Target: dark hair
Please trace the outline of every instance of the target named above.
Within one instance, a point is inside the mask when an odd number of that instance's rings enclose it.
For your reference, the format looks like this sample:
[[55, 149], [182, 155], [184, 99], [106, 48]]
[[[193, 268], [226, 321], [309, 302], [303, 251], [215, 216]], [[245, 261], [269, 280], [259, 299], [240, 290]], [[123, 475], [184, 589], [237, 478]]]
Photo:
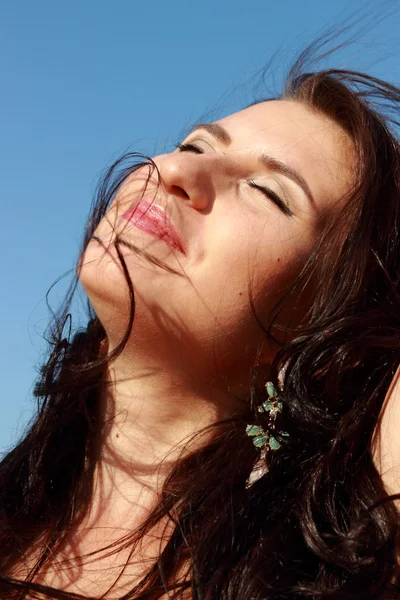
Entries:
[[[125, 537], [111, 551], [129, 543], [133, 547], [164, 515], [171, 515], [176, 525], [159, 558], [139, 585], [123, 598], [160, 598], [168, 589], [172, 597], [180, 597], [188, 589], [197, 600], [223, 599], [228, 600], [316, 598], [341, 600], [395, 598], [400, 582], [397, 557], [399, 516], [392, 499], [388, 496], [371, 456], [372, 439], [384, 399], [400, 359], [400, 256], [398, 239], [400, 227], [400, 149], [394, 133], [400, 90], [385, 82], [355, 71], [337, 70], [303, 73], [308, 53], [303, 53], [289, 73], [283, 97], [298, 100], [338, 122], [354, 141], [356, 154], [355, 183], [338, 218], [326, 227], [291, 293], [295, 294], [311, 280], [318, 282], [305, 324], [277, 354], [274, 365], [275, 374], [284, 367], [285, 429], [290, 433], [290, 442], [268, 459], [268, 471], [248, 489], [245, 484], [258, 454], [244, 431], [264, 398], [255, 382], [249, 394], [249, 412], [230, 420], [209, 444], [181, 459], [166, 481], [161, 501], [142, 528]], [[79, 596], [34, 583], [35, 576], [61, 545], [72, 525], [79, 521], [88, 509], [93, 473], [98, 453], [99, 432], [105, 424], [97, 399], [105, 367], [121, 352], [130, 332], [134, 314], [134, 292], [117, 239], [116, 248], [129, 285], [132, 302], [131, 320], [125, 338], [108, 358], [99, 349], [106, 333], [89, 304], [88, 326], [72, 334], [69, 308], [77, 283], [73, 284], [62, 309], [54, 318], [50, 335], [50, 353], [34, 392], [39, 400], [38, 414], [23, 440], [5, 456], [0, 466], [0, 589], [2, 597], [74, 598]], [[110, 168], [99, 187], [83, 243], [84, 250], [124, 180], [143, 163], [155, 168], [151, 161], [128, 153]], [[13, 575], [14, 569], [34, 547], [37, 552], [37, 561], [24, 581]], [[264, 333], [271, 336], [274, 326]]]

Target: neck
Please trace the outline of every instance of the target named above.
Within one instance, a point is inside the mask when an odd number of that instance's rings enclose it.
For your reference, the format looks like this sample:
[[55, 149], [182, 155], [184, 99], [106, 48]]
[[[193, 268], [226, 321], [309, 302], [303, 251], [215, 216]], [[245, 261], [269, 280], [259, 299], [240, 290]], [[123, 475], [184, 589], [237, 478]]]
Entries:
[[[179, 378], [177, 374], [163, 367], [158, 369], [152, 365], [145, 368], [123, 352], [108, 369], [101, 394], [105, 424], [100, 442], [99, 456], [94, 475], [92, 498], [89, 503], [90, 510], [78, 527], [78, 536], [84, 546], [91, 548], [94, 531], [97, 537], [93, 543], [98, 546], [120, 539], [124, 532], [138, 530], [159, 502], [164, 482], [179, 459], [211, 441], [221, 430], [210, 426], [231, 416], [243, 409], [243, 402], [235, 400], [226, 390], [221, 390], [211, 381], [203, 381], [203, 388], [194, 380]], [[165, 521], [161, 521], [159, 527], [165, 526]], [[100, 543], [99, 536], [106, 536]]]
[[146, 367], [123, 352], [109, 368], [102, 392], [102, 401], [106, 424], [101, 442], [100, 461], [113, 471], [123, 471], [126, 476], [143, 478], [147, 481], [163, 480], [179, 458], [210, 441], [217, 433], [216, 428], [208, 428], [214, 423], [228, 418], [243, 409], [243, 402], [232, 397], [220, 381], [208, 380], [201, 375], [201, 382], [192, 375], [188, 377], [187, 372], [181, 365], [180, 370], [166, 369], [164, 361], [162, 368], [151, 364]]

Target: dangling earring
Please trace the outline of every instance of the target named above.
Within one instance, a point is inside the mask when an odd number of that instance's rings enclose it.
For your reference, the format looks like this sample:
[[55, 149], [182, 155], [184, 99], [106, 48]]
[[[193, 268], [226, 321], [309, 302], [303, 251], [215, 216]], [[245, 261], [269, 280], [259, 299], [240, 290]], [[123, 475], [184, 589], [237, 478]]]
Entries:
[[281, 431], [277, 432], [276, 425], [276, 421], [278, 413], [282, 413], [283, 405], [278, 393], [277, 389], [273, 383], [268, 381], [265, 386], [268, 397], [257, 409], [260, 413], [266, 414], [268, 419], [266, 431], [261, 425], [247, 425], [246, 430], [247, 435], [253, 438], [253, 445], [262, 452], [256, 462], [246, 484], [246, 488], [250, 487], [267, 472], [268, 468], [266, 462], [267, 454], [271, 451], [276, 451], [281, 447], [281, 443], [276, 436], [278, 432], [280, 439], [285, 438], [284, 442], [289, 439], [289, 433]]

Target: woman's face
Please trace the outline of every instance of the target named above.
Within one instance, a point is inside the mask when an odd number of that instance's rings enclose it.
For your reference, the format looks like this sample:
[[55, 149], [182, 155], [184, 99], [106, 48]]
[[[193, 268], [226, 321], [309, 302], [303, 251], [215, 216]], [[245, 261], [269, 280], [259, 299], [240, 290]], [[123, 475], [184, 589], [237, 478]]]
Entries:
[[[127, 347], [165, 361], [172, 361], [203, 376], [212, 368], [234, 381], [241, 378], [255, 358], [264, 339], [252, 316], [249, 304], [249, 285], [258, 315], [267, 324], [270, 311], [290, 287], [310, 254], [324, 226], [339, 210], [342, 200], [352, 183], [352, 144], [346, 133], [334, 122], [298, 101], [265, 101], [210, 124], [197, 127], [174, 152], [155, 157], [161, 183], [158, 187], [155, 171], [148, 181], [149, 167], [141, 168], [128, 178], [96, 232], [103, 245], [92, 239], [82, 260], [81, 280], [108, 335], [111, 346], [119, 342], [126, 327], [130, 303], [127, 283], [113, 243], [117, 237], [150, 254], [182, 275], [160, 268], [124, 245], [120, 246], [135, 290], [136, 309], [133, 333]], [[294, 325], [306, 307], [292, 304], [280, 318]], [[264, 341], [259, 360], [270, 361], [273, 351]]]

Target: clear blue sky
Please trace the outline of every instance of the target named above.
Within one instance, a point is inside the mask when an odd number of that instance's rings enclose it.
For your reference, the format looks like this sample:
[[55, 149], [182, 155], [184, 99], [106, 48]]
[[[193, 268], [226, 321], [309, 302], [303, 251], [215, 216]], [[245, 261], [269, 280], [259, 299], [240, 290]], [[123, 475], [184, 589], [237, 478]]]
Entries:
[[[232, 112], [252, 100], [253, 77], [277, 49], [282, 48], [274, 67], [278, 79], [291, 57], [326, 26], [347, 19], [348, 15], [365, 6], [365, 0], [282, 0], [148, 0], [70, 0], [66, 2], [50, 0], [5, 0], [0, 8], [1, 120], [0, 161], [0, 192], [2, 212], [0, 321], [1, 340], [0, 451], [10, 447], [21, 433], [34, 405], [31, 395], [32, 385], [45, 345], [42, 337], [47, 321], [45, 293], [55, 279], [70, 268], [75, 260], [96, 179], [102, 169], [129, 146], [151, 155], [171, 147], [188, 125], [207, 112], [213, 118]], [[368, 33], [355, 45], [342, 51], [330, 61], [333, 66], [364, 69], [399, 84], [400, 14], [394, 14]], [[61, 297], [65, 286], [61, 283], [50, 297], [54, 307]], [[399, 7], [399, 0], [392, 0], [381, 6]], [[381, 2], [372, 2], [377, 18]]]

